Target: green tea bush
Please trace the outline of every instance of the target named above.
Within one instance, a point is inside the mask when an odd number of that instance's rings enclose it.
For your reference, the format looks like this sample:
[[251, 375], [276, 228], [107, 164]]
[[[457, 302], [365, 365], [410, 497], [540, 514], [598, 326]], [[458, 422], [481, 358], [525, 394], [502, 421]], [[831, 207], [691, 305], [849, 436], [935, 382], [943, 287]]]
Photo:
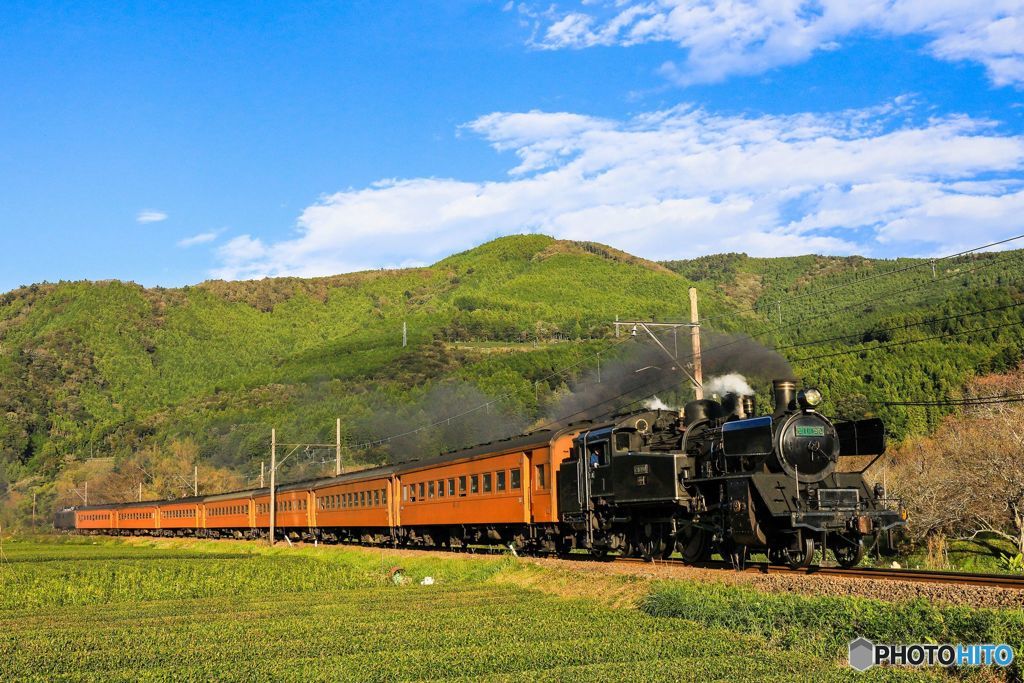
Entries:
[[923, 599], [900, 604], [846, 596], [810, 596], [781, 593], [763, 593], [747, 588], [717, 584], [671, 582], [659, 584], [643, 602], [642, 609], [649, 614], [661, 617], [676, 617], [714, 627], [723, 627], [737, 633], [757, 634], [785, 647], [797, 647], [825, 657], [840, 657], [849, 642], [860, 636], [879, 642], [911, 643], [926, 642], [977, 643], [1008, 642], [1019, 652], [1024, 651], [1024, 611], [1016, 610], [1001, 611], [960, 606], [934, 605]]

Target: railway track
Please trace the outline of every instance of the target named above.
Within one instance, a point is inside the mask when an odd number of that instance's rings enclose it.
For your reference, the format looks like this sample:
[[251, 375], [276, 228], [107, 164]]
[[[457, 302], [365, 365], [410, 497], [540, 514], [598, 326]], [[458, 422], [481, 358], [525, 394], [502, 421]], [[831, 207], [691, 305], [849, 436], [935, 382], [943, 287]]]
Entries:
[[[794, 569], [784, 565], [771, 565], [765, 562], [748, 562], [740, 571], [744, 573], [833, 576], [852, 578], [957, 585], [968, 585], [1015, 590], [1024, 590], [1024, 575], [994, 574], [905, 569], [894, 569], [867, 567], [846, 568], [815, 565], [805, 568]], [[723, 561], [709, 561], [697, 563], [687, 563], [680, 559], [674, 558], [650, 561], [634, 557], [612, 556], [600, 561], [588, 554], [578, 553], [566, 556], [548, 555], [523, 555], [527, 558], [534, 557], [584, 562], [614, 562], [656, 566], [674, 566], [725, 571], [737, 571], [731, 563]], [[450, 548], [447, 552], [476, 555], [501, 555], [510, 552], [506, 547], [479, 547]], [[403, 548], [403, 550], [419, 550], [416, 548]]]
[[[748, 563], [741, 571], [748, 573], [775, 574], [793, 574], [833, 576], [852, 578], [979, 586], [1020, 590], [1024, 590], [1024, 577], [1004, 574], [988, 574], [905, 569], [894, 569], [863, 567], [846, 568], [813, 565], [806, 568], [793, 569], [789, 567], [759, 563]], [[677, 559], [658, 560], [653, 564], [686, 566], [707, 569], [737, 571], [729, 562], [708, 562], [689, 564]], [[637, 558], [619, 557], [614, 561], [645, 564], [645, 560]]]

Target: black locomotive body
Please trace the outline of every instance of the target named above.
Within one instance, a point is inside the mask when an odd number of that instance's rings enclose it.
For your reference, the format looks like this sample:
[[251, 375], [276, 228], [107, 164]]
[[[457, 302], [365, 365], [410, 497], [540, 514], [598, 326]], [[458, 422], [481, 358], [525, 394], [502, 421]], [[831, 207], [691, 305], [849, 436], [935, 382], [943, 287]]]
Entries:
[[561, 464], [557, 477], [563, 549], [582, 546], [597, 554], [619, 552], [651, 558], [666, 557], [678, 550], [686, 561], [703, 561], [716, 551], [740, 564], [750, 552], [766, 552], [771, 561], [804, 567], [810, 563], [816, 547], [832, 550], [841, 566], [853, 566], [864, 556], [865, 539], [905, 523], [905, 512], [878, 487], [869, 488], [861, 472], [838, 472], [837, 461], [844, 456], [881, 454], [885, 447], [882, 421], [875, 419], [835, 424], [816, 410], [822, 395], [812, 388], [797, 392], [792, 379], [773, 382], [775, 409], [771, 415], [755, 416], [754, 397], [729, 395], [722, 403], [708, 400], [691, 401], [682, 412], [647, 411], [620, 417], [615, 422], [581, 432], [575, 440], [572, 456]]

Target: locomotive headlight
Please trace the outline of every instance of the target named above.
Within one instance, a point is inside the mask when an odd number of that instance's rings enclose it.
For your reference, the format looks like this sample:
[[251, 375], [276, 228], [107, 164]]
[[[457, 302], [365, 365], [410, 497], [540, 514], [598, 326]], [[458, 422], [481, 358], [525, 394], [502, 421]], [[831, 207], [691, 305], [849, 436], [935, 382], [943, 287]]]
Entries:
[[801, 407], [806, 408], [812, 408], [819, 405], [822, 400], [822, 395], [820, 391], [813, 388], [808, 388], [800, 391], [797, 396], [797, 400]]

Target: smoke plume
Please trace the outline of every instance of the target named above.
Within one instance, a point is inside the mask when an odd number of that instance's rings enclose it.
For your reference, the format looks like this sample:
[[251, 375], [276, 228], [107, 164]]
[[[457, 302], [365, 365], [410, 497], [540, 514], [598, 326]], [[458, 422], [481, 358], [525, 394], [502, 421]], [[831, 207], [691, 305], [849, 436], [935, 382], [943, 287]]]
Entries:
[[713, 377], [703, 383], [705, 394], [717, 394], [722, 397], [728, 394], [735, 394], [744, 396], [751, 395], [755, 393], [748, 383], [743, 375], [735, 372]]
[[704, 349], [702, 354], [704, 375], [709, 376], [738, 373], [747, 377], [755, 377], [763, 379], [789, 378], [793, 377], [793, 370], [788, 361], [777, 352], [764, 346], [749, 336], [745, 335], [732, 335], [717, 333], [701, 333]]
[[677, 408], [673, 408], [664, 403], [658, 396], [653, 396], [652, 398], [643, 402], [642, 405], [645, 409], [652, 410], [679, 411]]

